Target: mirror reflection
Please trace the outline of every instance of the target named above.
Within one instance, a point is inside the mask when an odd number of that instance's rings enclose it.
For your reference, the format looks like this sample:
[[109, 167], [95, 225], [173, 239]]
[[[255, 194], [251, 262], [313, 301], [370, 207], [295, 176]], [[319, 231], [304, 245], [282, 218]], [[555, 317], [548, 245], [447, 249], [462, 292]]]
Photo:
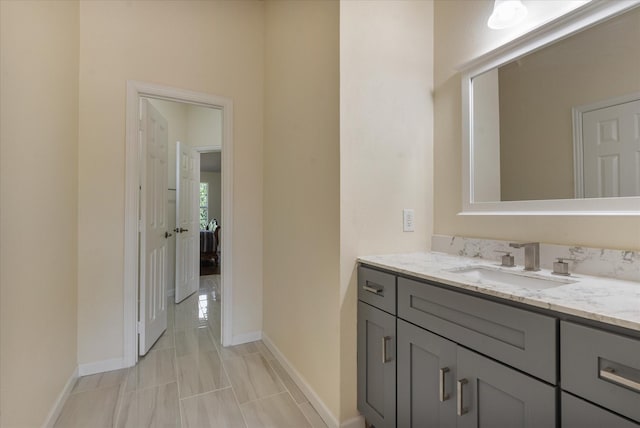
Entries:
[[473, 78], [472, 158], [474, 186], [473, 201], [482, 202], [640, 196], [640, 8], [636, 8]]

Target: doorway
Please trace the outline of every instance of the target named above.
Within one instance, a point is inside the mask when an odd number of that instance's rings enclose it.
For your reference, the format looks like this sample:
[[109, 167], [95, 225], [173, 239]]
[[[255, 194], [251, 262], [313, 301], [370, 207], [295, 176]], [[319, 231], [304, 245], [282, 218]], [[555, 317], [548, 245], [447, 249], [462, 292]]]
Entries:
[[220, 145], [196, 146], [198, 152], [221, 151], [221, 223], [225, 225], [221, 230], [221, 253], [225, 255], [221, 260], [220, 294], [222, 298], [221, 339], [223, 346], [227, 346], [231, 340], [232, 302], [232, 243], [233, 197], [232, 168], [233, 164], [232, 115], [232, 101], [222, 97], [151, 84], [129, 81], [127, 85], [126, 152], [126, 161], [125, 240], [124, 301], [124, 360], [129, 367], [138, 361], [138, 334], [140, 330], [138, 305], [139, 275], [138, 257], [140, 249], [138, 240], [141, 185], [140, 177], [144, 177], [145, 166], [140, 157], [141, 148], [139, 139], [140, 123], [140, 104], [142, 98], [169, 101], [218, 110], [222, 112], [221, 125], [222, 129]]
[[219, 250], [221, 227], [221, 151], [215, 151], [213, 152], [200, 152], [200, 159], [199, 215], [200, 225], [200, 276], [216, 275], [220, 275], [220, 263], [221, 255]]
[[640, 197], [640, 139], [638, 135], [638, 119], [640, 115], [640, 91], [611, 99], [604, 100], [588, 105], [573, 108], [573, 128], [575, 197], [580, 198]]

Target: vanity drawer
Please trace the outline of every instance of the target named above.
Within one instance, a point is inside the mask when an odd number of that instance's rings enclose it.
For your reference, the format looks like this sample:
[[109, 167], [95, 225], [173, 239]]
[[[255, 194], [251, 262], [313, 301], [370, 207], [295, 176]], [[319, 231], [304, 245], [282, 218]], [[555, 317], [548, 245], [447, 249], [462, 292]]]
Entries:
[[561, 424], [562, 428], [579, 428], [600, 427], [623, 428], [638, 428], [640, 425], [585, 401], [575, 397], [565, 392], [561, 392], [562, 408], [561, 414], [562, 422]]
[[553, 384], [557, 382], [557, 331], [556, 322], [554, 318], [420, 282], [402, 278], [398, 278], [398, 316], [417, 325], [528, 373]]
[[396, 314], [396, 276], [394, 275], [382, 272], [363, 266], [359, 266], [358, 271], [358, 299], [391, 314]]
[[563, 321], [561, 325], [561, 379], [562, 389], [566, 390], [638, 422], [640, 422], [640, 340], [635, 339], [597, 329]]

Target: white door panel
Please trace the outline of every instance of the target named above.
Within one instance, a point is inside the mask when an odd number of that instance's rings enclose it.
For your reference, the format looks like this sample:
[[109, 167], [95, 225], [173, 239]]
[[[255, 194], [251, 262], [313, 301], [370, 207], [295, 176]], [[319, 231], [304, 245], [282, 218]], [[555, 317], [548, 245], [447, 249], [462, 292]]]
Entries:
[[175, 302], [178, 303], [196, 291], [199, 286], [199, 189], [200, 181], [200, 156], [198, 152], [183, 143], [178, 142], [176, 149], [177, 178], [176, 183], [176, 257]]
[[140, 329], [139, 334], [139, 355], [145, 355], [167, 327], [166, 286], [167, 288], [168, 234], [167, 204], [168, 194], [167, 184], [168, 176], [168, 123], [146, 99], [141, 99], [141, 157], [145, 174], [141, 182], [140, 275], [139, 293], [140, 291], [139, 314]]
[[584, 113], [582, 121], [583, 127], [584, 197], [617, 197], [640, 196], [640, 100], [637, 100], [591, 111]]

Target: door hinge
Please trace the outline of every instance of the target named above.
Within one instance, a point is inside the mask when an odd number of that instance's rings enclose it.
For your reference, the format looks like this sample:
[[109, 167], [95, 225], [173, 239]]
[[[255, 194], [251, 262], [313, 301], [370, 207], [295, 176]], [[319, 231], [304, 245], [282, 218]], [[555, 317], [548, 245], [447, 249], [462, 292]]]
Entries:
[[140, 334], [142, 333], [142, 325], [140, 321], [138, 321], [137, 324], [137, 333]]

